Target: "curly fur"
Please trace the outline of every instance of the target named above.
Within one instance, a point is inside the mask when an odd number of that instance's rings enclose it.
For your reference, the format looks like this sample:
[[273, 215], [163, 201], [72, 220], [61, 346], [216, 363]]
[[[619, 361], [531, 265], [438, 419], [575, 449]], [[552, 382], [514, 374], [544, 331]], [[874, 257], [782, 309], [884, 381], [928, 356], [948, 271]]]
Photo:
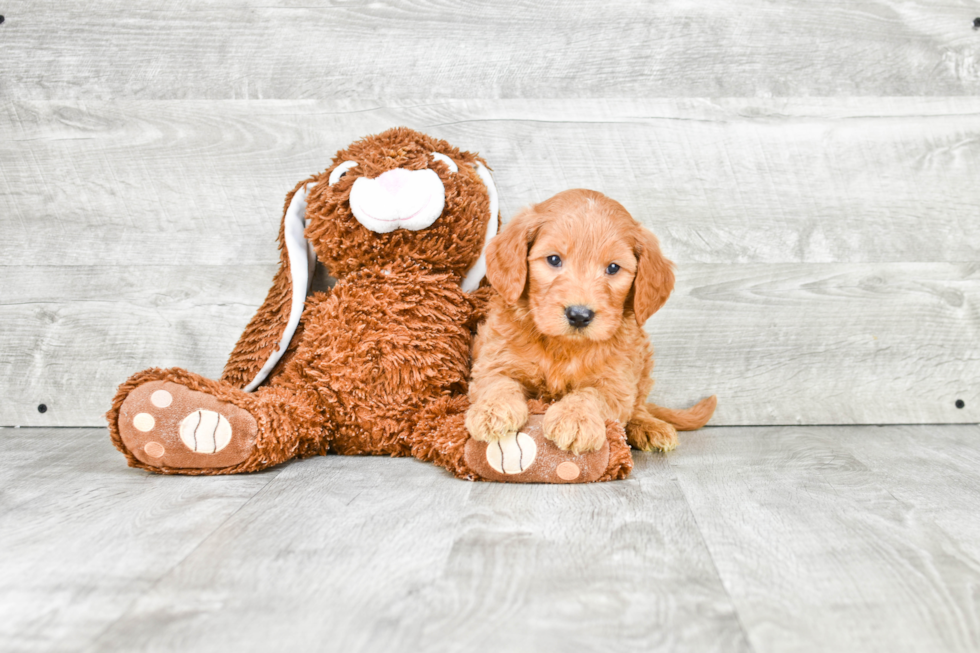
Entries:
[[[615, 420], [624, 425], [630, 445], [642, 449], [671, 450], [677, 443], [676, 429], [693, 429], [705, 425], [717, 404], [713, 395], [687, 411], [672, 411], [646, 402], [652, 384], [653, 350], [641, 325], [665, 303], [674, 286], [673, 264], [662, 255], [657, 238], [631, 217], [620, 204], [593, 190], [567, 190], [518, 214], [491, 243], [487, 253], [487, 275], [497, 294], [492, 298], [486, 322], [480, 326], [474, 345], [475, 362], [469, 392], [471, 403], [465, 422], [472, 437], [489, 442], [519, 429], [527, 419], [526, 398], [531, 397], [552, 402], [545, 415], [544, 434], [562, 448], [576, 453], [598, 450], [606, 438], [606, 420]], [[565, 313], [569, 306], [587, 307], [595, 316], [585, 327], [574, 327]]]

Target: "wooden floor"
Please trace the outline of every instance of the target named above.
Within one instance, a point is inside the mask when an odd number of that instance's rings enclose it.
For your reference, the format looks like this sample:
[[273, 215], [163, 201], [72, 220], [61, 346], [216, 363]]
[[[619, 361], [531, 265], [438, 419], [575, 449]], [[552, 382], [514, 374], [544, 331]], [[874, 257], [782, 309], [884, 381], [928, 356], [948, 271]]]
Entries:
[[727, 427], [686, 434], [679, 449], [668, 455], [638, 454], [631, 480], [571, 488], [459, 482], [435, 467], [408, 459], [328, 457], [295, 462], [262, 474], [216, 478], [162, 477], [127, 468], [102, 429], [2, 429], [0, 444], [0, 651], [530, 651], [975, 651], [980, 649], [980, 425], [873, 427]]

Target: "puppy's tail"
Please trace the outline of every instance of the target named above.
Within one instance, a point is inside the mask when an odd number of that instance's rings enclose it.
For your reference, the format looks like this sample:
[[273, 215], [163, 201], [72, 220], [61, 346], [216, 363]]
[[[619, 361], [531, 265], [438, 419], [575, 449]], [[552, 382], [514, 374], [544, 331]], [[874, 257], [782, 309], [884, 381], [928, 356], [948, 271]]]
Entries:
[[713, 395], [702, 400], [693, 407], [682, 410], [676, 410], [663, 407], [647, 402], [648, 411], [656, 418], [674, 425], [678, 431], [695, 430], [705, 425], [713, 415], [717, 405], [717, 397]]

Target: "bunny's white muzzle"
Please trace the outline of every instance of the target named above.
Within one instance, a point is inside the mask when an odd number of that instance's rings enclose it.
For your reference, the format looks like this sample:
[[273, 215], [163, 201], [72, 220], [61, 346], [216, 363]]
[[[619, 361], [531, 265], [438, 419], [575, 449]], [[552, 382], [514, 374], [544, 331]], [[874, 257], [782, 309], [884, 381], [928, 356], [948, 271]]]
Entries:
[[362, 226], [375, 233], [388, 233], [397, 229], [416, 231], [424, 229], [433, 224], [443, 211], [445, 200], [445, 188], [438, 174], [433, 169], [411, 170], [398, 168], [388, 171], [376, 178], [363, 177], [356, 179], [350, 193], [349, 202], [353, 215]]

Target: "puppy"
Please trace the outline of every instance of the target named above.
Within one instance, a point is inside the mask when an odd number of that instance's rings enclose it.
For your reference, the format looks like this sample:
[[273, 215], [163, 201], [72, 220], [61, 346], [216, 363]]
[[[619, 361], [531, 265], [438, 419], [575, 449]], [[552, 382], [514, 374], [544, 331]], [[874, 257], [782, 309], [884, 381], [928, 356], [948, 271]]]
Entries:
[[619, 203], [593, 190], [568, 190], [519, 213], [490, 243], [486, 253], [487, 277], [496, 292], [474, 342], [474, 364], [465, 425], [472, 437], [489, 443], [518, 431], [528, 419], [527, 398], [538, 398], [554, 402], [544, 415], [544, 435], [562, 449], [577, 454], [598, 450], [605, 441], [605, 420], [614, 419], [625, 425], [628, 441], [635, 449], [671, 451], [677, 444], [677, 430], [699, 429], [711, 418], [717, 402], [713, 395], [687, 410], [670, 410], [647, 402], [653, 365], [652, 348], [641, 325], [665, 303], [674, 286], [673, 264], [662, 255], [657, 238], [635, 220]]

